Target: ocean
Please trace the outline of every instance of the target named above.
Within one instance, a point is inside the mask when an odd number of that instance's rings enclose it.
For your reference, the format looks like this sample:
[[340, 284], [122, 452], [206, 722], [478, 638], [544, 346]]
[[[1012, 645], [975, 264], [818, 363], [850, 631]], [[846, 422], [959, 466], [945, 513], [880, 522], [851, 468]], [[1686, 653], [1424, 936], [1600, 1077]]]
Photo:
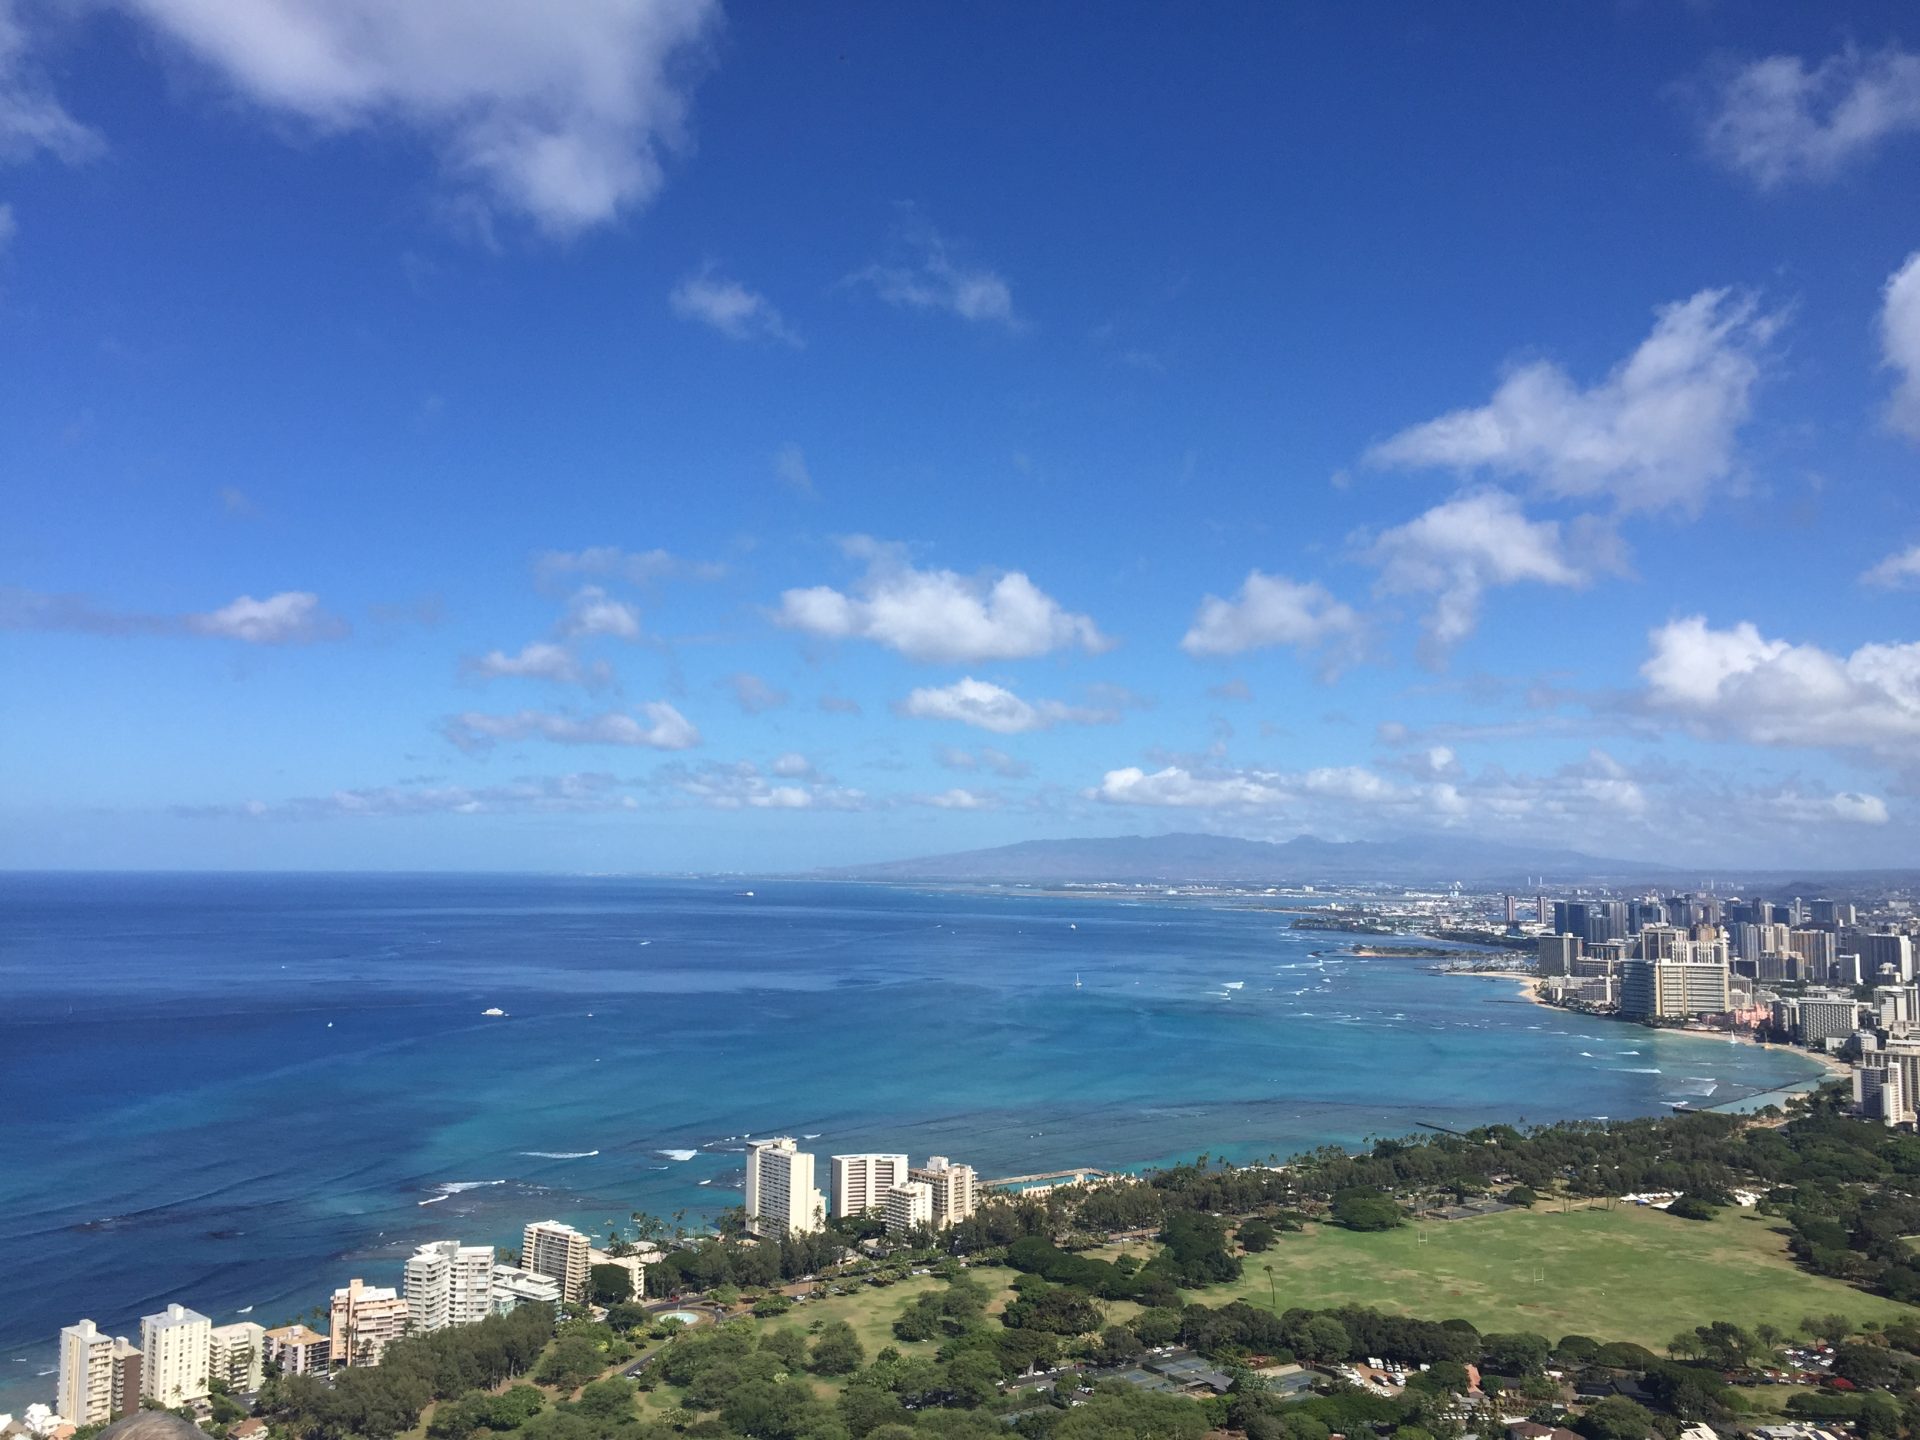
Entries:
[[1817, 1074], [1805, 1056], [1561, 1014], [1526, 1003], [1511, 983], [1433, 975], [1424, 961], [1343, 957], [1341, 936], [1296, 930], [1256, 902], [1041, 895], [758, 880], [676, 881], [587, 876], [0, 875], [0, 1217], [14, 1277], [0, 1292], [0, 1411], [51, 1398], [58, 1329], [82, 1317], [137, 1338], [138, 1317], [177, 1300], [224, 1323], [242, 1315], [270, 1326], [303, 1316], [352, 1276], [392, 1284], [413, 1246], [434, 1239], [515, 1244], [525, 1221], [556, 1217], [600, 1234], [636, 1209], [695, 1222], [738, 1202], [745, 1137], [793, 1133], [820, 1156], [877, 1149], [948, 1155], [991, 1177], [1084, 1165], [1126, 1169], [1205, 1154], [1245, 1161], [1417, 1128], [1662, 1112], [1674, 1099], [1716, 1105]]

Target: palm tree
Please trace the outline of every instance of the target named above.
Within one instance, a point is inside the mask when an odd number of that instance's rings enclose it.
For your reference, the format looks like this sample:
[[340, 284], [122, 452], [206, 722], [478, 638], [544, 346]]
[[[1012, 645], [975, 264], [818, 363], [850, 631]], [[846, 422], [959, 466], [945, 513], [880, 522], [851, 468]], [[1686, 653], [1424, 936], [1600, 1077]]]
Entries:
[[1276, 1314], [1278, 1313], [1277, 1306], [1277, 1290], [1274, 1273], [1274, 1266], [1270, 1263], [1264, 1263], [1263, 1268], [1269, 1280], [1270, 1286], [1270, 1303]]

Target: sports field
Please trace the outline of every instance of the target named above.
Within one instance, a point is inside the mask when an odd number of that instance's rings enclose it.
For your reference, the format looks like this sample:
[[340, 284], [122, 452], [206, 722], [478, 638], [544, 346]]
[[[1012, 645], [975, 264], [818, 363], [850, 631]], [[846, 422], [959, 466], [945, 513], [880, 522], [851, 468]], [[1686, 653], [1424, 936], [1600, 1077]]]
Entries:
[[1484, 1330], [1533, 1330], [1554, 1339], [1568, 1332], [1639, 1343], [1658, 1350], [1679, 1330], [1720, 1319], [1792, 1329], [1808, 1314], [1842, 1313], [1860, 1321], [1915, 1316], [1915, 1309], [1797, 1269], [1772, 1221], [1730, 1208], [1710, 1223], [1681, 1220], [1654, 1210], [1622, 1205], [1611, 1209], [1517, 1211], [1452, 1222], [1425, 1221], [1382, 1233], [1356, 1233], [1325, 1225], [1285, 1236], [1271, 1251], [1246, 1257], [1244, 1276], [1232, 1285], [1192, 1292], [1193, 1299], [1215, 1306], [1234, 1296], [1266, 1307], [1274, 1295], [1280, 1308], [1360, 1304], [1432, 1319], [1465, 1318]]

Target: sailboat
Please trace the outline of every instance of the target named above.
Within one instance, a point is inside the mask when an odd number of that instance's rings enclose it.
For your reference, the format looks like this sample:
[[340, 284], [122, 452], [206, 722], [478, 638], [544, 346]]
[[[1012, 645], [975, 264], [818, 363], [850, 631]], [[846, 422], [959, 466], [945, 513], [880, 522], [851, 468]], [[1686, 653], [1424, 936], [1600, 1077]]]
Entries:
[[1082, 984], [1080, 976], [1078, 972], [1076, 972], [1074, 982], [1074, 988], [1081, 988]]

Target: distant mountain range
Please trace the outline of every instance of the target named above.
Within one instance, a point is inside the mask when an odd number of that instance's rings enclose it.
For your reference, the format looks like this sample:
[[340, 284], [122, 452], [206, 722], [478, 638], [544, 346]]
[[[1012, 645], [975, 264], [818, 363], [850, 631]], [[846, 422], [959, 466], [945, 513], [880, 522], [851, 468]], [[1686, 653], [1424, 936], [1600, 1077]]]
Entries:
[[1393, 840], [1336, 842], [1305, 836], [1278, 843], [1204, 834], [1179, 834], [1028, 841], [995, 848], [843, 868], [827, 872], [840, 878], [931, 881], [1224, 882], [1243, 884], [1292, 884], [1325, 882], [1406, 884], [1497, 881], [1518, 886], [1529, 877], [1544, 876], [1554, 884], [1614, 877], [1654, 877], [1673, 872], [1666, 866], [1598, 857], [1575, 851], [1534, 848], [1453, 835], [1401, 837]]

